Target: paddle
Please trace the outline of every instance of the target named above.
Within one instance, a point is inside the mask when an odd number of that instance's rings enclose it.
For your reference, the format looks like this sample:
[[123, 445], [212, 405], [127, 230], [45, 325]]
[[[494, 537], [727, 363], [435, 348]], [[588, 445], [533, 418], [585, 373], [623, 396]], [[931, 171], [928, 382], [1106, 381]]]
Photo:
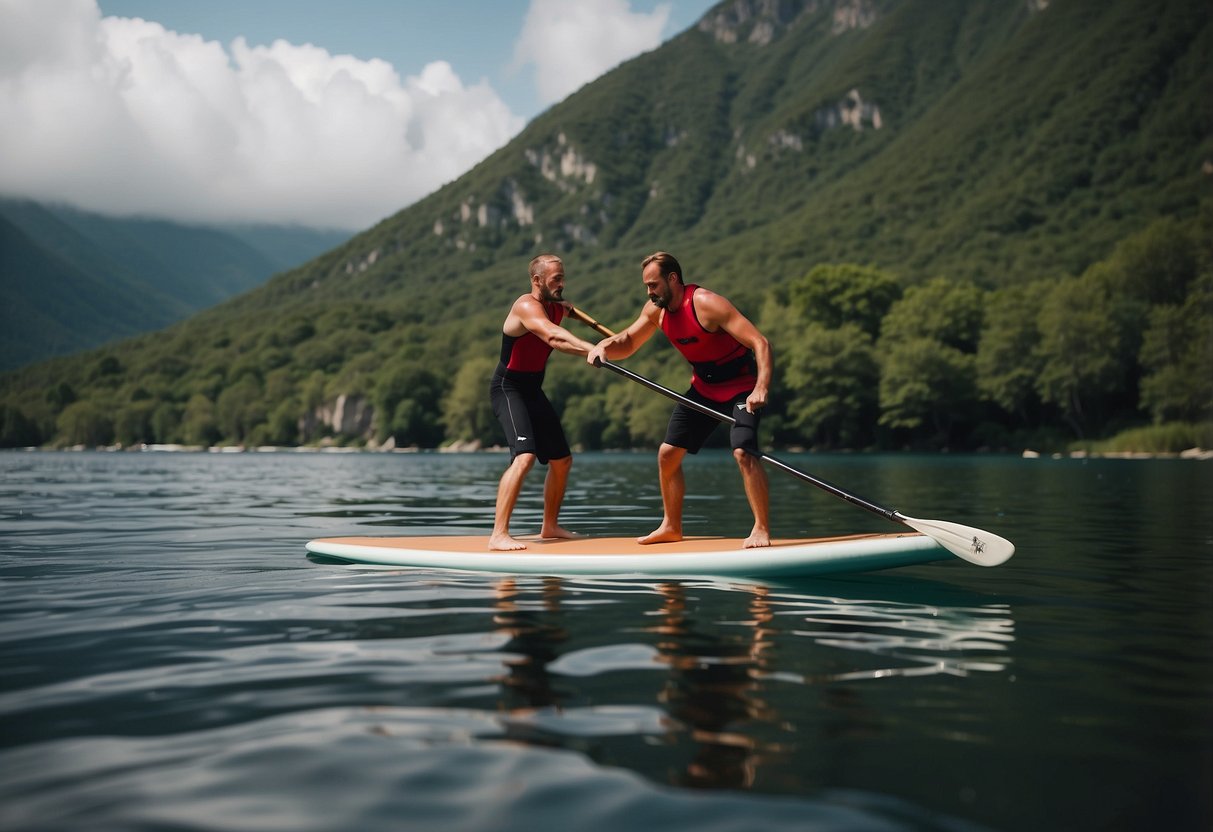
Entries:
[[[996, 566], [1006, 561], [1014, 554], [1015, 548], [1011, 542], [987, 531], [952, 522], [909, 517], [894, 509], [885, 508], [802, 471], [768, 454], [756, 453], [761, 460], [870, 512], [909, 527], [934, 539], [937, 543], [963, 560], [982, 566]], [[723, 422], [733, 424], [734, 419], [664, 387], [638, 374], [603, 359], [598, 364], [673, 400]], [[570, 316], [585, 323], [608, 338], [615, 333], [575, 307], [570, 307]]]

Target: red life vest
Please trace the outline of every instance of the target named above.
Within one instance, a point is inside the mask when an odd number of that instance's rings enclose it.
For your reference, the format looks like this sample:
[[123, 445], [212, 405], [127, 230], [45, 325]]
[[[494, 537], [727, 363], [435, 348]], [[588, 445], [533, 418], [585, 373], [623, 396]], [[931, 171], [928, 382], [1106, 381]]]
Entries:
[[739, 394], [751, 391], [757, 382], [756, 367], [750, 351], [723, 329], [711, 333], [701, 325], [694, 309], [694, 294], [699, 287], [695, 284], [687, 284], [682, 302], [677, 310], [664, 309], [660, 327], [674, 346], [693, 365], [692, 385], [699, 393], [715, 401], [727, 401]]
[[[504, 368], [512, 371], [534, 373], [543, 372], [553, 348], [543, 340], [528, 330], [522, 336], [510, 336], [503, 333], [500, 362]], [[559, 324], [564, 317], [565, 307], [557, 302], [543, 304], [546, 315], [553, 323]]]

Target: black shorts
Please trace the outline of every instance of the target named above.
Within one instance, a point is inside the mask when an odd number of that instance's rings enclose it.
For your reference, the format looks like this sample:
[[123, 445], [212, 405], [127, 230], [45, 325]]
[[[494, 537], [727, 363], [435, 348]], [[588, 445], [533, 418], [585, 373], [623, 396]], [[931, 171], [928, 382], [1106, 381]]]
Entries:
[[557, 414], [542, 390], [542, 373], [536, 373], [534, 379], [508, 376], [499, 372], [494, 374], [490, 384], [490, 399], [493, 411], [500, 423], [511, 451], [511, 459], [522, 453], [535, 454], [539, 462], [546, 464], [550, 459], [558, 459], [570, 456], [571, 452]]
[[[709, 399], [691, 387], [683, 396], [733, 418], [735, 422], [730, 431], [730, 441], [732, 449], [743, 449], [755, 454], [760, 454], [757, 442], [757, 433], [760, 417], [759, 413], [751, 413], [744, 406], [750, 392], [742, 392], [728, 401], [720, 402]], [[693, 454], [697, 453], [721, 421], [682, 404], [677, 404], [671, 414], [664, 443], [682, 448]]]

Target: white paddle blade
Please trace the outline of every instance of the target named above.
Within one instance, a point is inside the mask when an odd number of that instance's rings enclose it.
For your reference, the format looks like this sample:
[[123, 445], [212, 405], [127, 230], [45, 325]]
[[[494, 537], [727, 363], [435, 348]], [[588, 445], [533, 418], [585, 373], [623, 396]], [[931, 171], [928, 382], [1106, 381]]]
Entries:
[[982, 566], [996, 566], [1005, 562], [1014, 554], [1015, 546], [1010, 541], [984, 530], [946, 521], [917, 519], [896, 513], [896, 518], [910, 527], [934, 539], [942, 546], [963, 560]]

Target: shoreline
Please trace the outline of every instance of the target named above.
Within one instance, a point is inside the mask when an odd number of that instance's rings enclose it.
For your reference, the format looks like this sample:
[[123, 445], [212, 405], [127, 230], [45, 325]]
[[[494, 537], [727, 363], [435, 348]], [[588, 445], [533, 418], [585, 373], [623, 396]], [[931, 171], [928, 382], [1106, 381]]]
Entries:
[[[430, 454], [470, 453], [503, 454], [510, 452], [508, 447], [498, 445], [483, 447], [476, 443], [455, 443], [441, 448], [370, 446], [357, 447], [332, 445], [308, 446], [211, 446], [172, 444], [144, 444], [128, 447], [119, 445], [94, 447], [79, 445], [62, 448], [29, 447], [0, 449], [0, 452], [17, 453], [47, 452], [52, 453], [76, 453], [91, 452], [114, 453], [173, 453], [252, 454], [276, 453], [291, 454]], [[1023, 450], [1018, 456], [1023, 459], [1062, 460], [1109, 459], [1132, 460], [1175, 459], [1206, 461], [1213, 460], [1213, 450], [1191, 448], [1178, 452], [1116, 451], [1102, 452], [1079, 450], [1064, 452], [1041, 452], [1030, 449]], [[598, 449], [602, 453], [642, 453], [649, 449]], [[987, 451], [972, 451], [972, 454], [1012, 456], [1014, 452]], [[820, 453], [855, 453], [850, 451], [841, 450]], [[951, 451], [935, 451], [930, 453], [948, 455]], [[785, 449], [786, 452], [798, 452], [803, 449]], [[881, 451], [877, 453], [902, 453], [899, 451]], [[588, 453], [584, 450], [574, 449], [576, 453]]]

